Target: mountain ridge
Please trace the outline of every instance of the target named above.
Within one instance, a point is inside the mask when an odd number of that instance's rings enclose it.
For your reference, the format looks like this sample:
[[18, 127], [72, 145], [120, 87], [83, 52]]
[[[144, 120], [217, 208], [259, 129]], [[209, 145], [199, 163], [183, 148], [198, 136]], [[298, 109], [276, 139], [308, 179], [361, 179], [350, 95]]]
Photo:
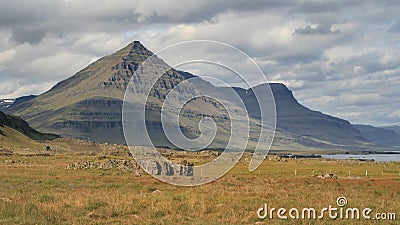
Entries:
[[[70, 136], [93, 140], [99, 142], [124, 143], [124, 138], [122, 131], [121, 111], [123, 97], [130, 80], [132, 79], [132, 92], [140, 96], [150, 82], [147, 77], [138, 75], [134, 72], [142, 62], [153, 54], [138, 41], [134, 41], [122, 49], [91, 64], [66, 80], [60, 82], [47, 92], [34, 98], [6, 109], [8, 113], [19, 116], [27, 120], [37, 129], [48, 132], [55, 132], [63, 136]], [[371, 147], [362, 136], [360, 132], [347, 121], [308, 109], [297, 101], [290, 90], [283, 84], [270, 84], [275, 100], [277, 108], [277, 146], [285, 147], [285, 145], [304, 146], [315, 148], [322, 147], [332, 149], [338, 148], [359, 149]], [[159, 79], [150, 94], [148, 108], [150, 121], [155, 137], [159, 141], [158, 145], [165, 146], [169, 144], [160, 133], [162, 129], [159, 120], [160, 105], [168, 92], [181, 82], [196, 75], [172, 69], [162, 60], [156, 57], [151, 57], [150, 68], [154, 70], [167, 68], [167, 72]], [[188, 131], [188, 136], [196, 137], [198, 133], [198, 124], [194, 122], [204, 115], [220, 110], [219, 106], [205, 99], [200, 99], [184, 111], [186, 124], [181, 125], [183, 129]], [[253, 89], [262, 89], [265, 83], [248, 90], [238, 88], [234, 88], [244, 102], [252, 118], [257, 121], [259, 110], [255, 105], [253, 93]], [[196, 91], [193, 87], [187, 86], [188, 94]], [[209, 83], [204, 81], [203, 86], [213, 86]], [[220, 125], [225, 126], [226, 122], [220, 120]], [[223, 89], [214, 88], [222, 91]]]
[[394, 147], [400, 147], [400, 127], [393, 126], [377, 127], [376, 127], [369, 125], [354, 124], [356, 125], [352, 125], [359, 130], [365, 137], [368, 140], [374, 143], [385, 146]]

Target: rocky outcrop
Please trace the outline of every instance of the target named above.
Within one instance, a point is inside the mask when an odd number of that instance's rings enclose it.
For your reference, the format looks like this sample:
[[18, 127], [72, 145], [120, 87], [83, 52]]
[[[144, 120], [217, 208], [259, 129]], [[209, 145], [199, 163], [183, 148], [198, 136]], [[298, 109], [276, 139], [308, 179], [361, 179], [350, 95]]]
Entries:
[[[115, 169], [126, 172], [134, 172], [139, 177], [143, 171], [140, 167], [135, 160], [115, 159], [104, 159], [106, 160], [92, 161], [87, 161], [75, 162], [68, 165], [66, 169], [80, 170], [95, 169], [104, 169], [106, 170], [111, 169]], [[151, 175], [174, 176], [193, 176], [194, 174], [193, 169], [195, 164], [187, 162], [181, 165], [177, 165], [175, 168], [169, 161], [159, 161], [152, 159], [147, 160], [141, 160], [140, 165]]]
[[110, 159], [106, 159], [108, 160], [94, 161], [89, 161], [75, 162], [67, 166], [67, 169], [115, 169], [123, 171], [137, 172], [139, 171], [139, 167], [134, 160], [130, 160]]
[[193, 176], [194, 174], [193, 167], [194, 169], [194, 164], [187, 161], [185, 161], [181, 164], [183, 165], [179, 165], [176, 171], [177, 174], [184, 176]]
[[146, 160], [141, 163], [142, 165], [149, 174], [154, 175], [159, 175], [174, 176], [172, 175], [181, 176], [193, 176], [194, 174], [194, 170], [193, 172], [194, 165], [193, 163], [185, 162], [182, 164], [173, 166], [172, 164], [166, 161]]
[[174, 169], [174, 168], [170, 163], [166, 161], [146, 160], [142, 160], [140, 163], [142, 166], [149, 174], [154, 175], [162, 175], [171, 176], [175, 174]]

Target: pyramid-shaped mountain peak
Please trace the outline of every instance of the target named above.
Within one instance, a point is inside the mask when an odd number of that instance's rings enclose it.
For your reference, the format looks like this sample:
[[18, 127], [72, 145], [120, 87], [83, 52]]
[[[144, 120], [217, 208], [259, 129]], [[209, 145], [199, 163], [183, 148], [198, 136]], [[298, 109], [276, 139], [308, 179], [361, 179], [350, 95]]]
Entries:
[[153, 53], [149, 50], [139, 41], [133, 41], [133, 42], [129, 44], [125, 47], [113, 54], [113, 56], [116, 56], [121, 57], [126, 60], [129, 57], [131, 60], [136, 59], [136, 60], [140, 59], [140, 61], [153, 55]]
[[132, 46], [131, 49], [132, 52], [141, 53], [145, 52], [147, 53], [151, 53], [151, 51], [150, 51], [145, 47], [144, 46], [140, 41], [135, 41], [131, 43], [130, 46]]
[[108, 64], [113, 72], [118, 71], [119, 75], [124, 75], [127, 71], [131, 76], [143, 62], [150, 58], [151, 60], [148, 65], [160, 67], [169, 67], [163, 60], [159, 58], [152, 52], [145, 47], [141, 42], [137, 41], [133, 41], [133, 42], [129, 44], [125, 47], [120, 50], [109, 56], [104, 58], [106, 60], [100, 60], [102, 68], [104, 68], [104, 64]]

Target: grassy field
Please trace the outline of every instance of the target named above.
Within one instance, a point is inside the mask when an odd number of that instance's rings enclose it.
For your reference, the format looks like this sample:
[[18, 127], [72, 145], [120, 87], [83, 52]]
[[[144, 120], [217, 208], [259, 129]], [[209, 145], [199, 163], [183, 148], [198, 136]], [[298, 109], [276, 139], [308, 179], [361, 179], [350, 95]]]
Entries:
[[[206, 185], [195, 187], [178, 187], [163, 183], [148, 175], [138, 176], [134, 173], [111, 169], [66, 170], [66, 165], [77, 161], [97, 160], [99, 156], [65, 154], [52, 156], [0, 156], [0, 224], [7, 224], [287, 224], [397, 224], [400, 218], [395, 221], [328, 219], [282, 220], [277, 218], [261, 220], [257, 216], [257, 209], [267, 203], [271, 207], [299, 208], [310, 207], [321, 209], [329, 205], [336, 206], [336, 199], [340, 196], [345, 196], [348, 201], [348, 207], [371, 208], [375, 212], [396, 212], [400, 217], [400, 188], [399, 163], [384, 163], [314, 159], [266, 160], [258, 170], [250, 173], [247, 169], [250, 155], [246, 155], [237, 166], [221, 179]], [[319, 178], [320, 174], [334, 173], [337, 179]], [[191, 159], [197, 164], [203, 162], [205, 157]], [[128, 158], [123, 156], [107, 156], [115, 158]], [[367, 169], [368, 177], [364, 176]]]

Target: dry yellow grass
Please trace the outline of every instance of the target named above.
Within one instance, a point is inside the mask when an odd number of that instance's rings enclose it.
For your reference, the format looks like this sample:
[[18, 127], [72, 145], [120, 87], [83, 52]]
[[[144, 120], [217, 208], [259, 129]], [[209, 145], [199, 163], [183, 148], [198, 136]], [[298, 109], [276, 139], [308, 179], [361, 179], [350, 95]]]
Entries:
[[[248, 156], [223, 178], [206, 185], [195, 187], [178, 187], [160, 182], [148, 175], [137, 177], [133, 173], [114, 170], [91, 169], [87, 170], [66, 170], [64, 166], [75, 161], [92, 159], [97, 156], [60, 155], [49, 157], [30, 157], [22, 156], [0, 157], [0, 224], [257, 224], [279, 224], [283, 223], [296, 224], [392, 224], [396, 224], [399, 218], [395, 221], [349, 220], [300, 220], [258, 219], [255, 211], [266, 203], [273, 207], [297, 208], [312, 207], [320, 209], [329, 205], [336, 205], [336, 197], [345, 196], [349, 202], [349, 206], [362, 208], [369, 207], [376, 212], [395, 212], [400, 216], [400, 190], [399, 163], [379, 163], [348, 161], [332, 161], [320, 159], [277, 161], [267, 161], [255, 172], [247, 172]], [[339, 176], [339, 179], [323, 179], [312, 176], [312, 169], [315, 175], [332, 172]], [[365, 170], [369, 170], [369, 177], [365, 178]], [[353, 178], [347, 178], [349, 169]], [[12, 163], [8, 160], [14, 160], [18, 163]]]

